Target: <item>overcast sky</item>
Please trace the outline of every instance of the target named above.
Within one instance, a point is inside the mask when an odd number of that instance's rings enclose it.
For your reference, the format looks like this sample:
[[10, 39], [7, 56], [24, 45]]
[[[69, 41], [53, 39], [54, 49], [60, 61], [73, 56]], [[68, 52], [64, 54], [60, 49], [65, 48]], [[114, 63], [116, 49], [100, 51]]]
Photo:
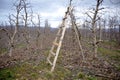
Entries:
[[[40, 14], [42, 20], [42, 24], [44, 24], [45, 19], [48, 19], [50, 24], [51, 24], [52, 27], [57, 27], [61, 21], [64, 15], [64, 13], [66, 10], [66, 8], [68, 5], [69, 0], [28, 0], [31, 4], [33, 11], [34, 14]], [[73, 5], [74, 5], [76, 10], [76, 14], [75, 14], [76, 16], [81, 18], [82, 19], [83, 19], [85, 11], [86, 11], [91, 8], [94, 7], [94, 6], [96, 2], [96, 0], [73, 0]], [[13, 14], [14, 12], [13, 7], [13, 3], [17, 0], [0, 0], [0, 22], [5, 22], [5, 21], [7, 22], [8, 21], [7, 17], [9, 14]], [[120, 7], [120, 0], [104, 0], [103, 4], [101, 5], [105, 7], [105, 8], [109, 8], [107, 9], [105, 10], [111, 9], [111, 11], [114, 11], [115, 9]], [[33, 20], [36, 21], [36, 19]]]

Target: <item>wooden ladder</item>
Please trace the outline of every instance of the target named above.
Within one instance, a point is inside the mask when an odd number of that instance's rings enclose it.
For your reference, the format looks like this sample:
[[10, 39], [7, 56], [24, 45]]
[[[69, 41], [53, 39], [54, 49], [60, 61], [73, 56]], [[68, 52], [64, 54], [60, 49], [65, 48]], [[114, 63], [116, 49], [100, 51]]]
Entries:
[[[58, 29], [57, 35], [54, 41], [53, 41], [53, 44], [51, 48], [49, 55], [48, 55], [47, 61], [50, 63], [50, 65], [52, 65], [51, 72], [53, 72], [55, 67], [58, 56], [61, 48], [62, 43], [65, 33], [67, 27], [66, 25], [67, 24], [67, 18], [68, 18], [68, 16], [70, 16], [69, 12], [70, 12], [70, 6], [67, 8], [67, 11], [66, 11], [64, 18], [63, 17], [62, 24], [60, 25], [59, 30]], [[53, 58], [52, 60], [51, 58]], [[52, 56], [53, 56], [53, 57]]]
[[73, 7], [72, 9], [71, 4], [72, 0], [70, 0], [69, 8], [68, 6], [67, 8], [67, 12], [66, 10], [65, 15], [62, 21], [62, 23], [59, 29], [56, 37], [54, 41], [49, 54], [47, 58], [47, 60], [50, 64], [51, 66], [52, 64], [51, 72], [53, 72], [55, 67], [58, 56], [61, 48], [62, 43], [65, 33], [67, 27], [67, 23], [68, 17], [71, 19], [71, 21], [70, 19], [73, 28], [75, 32], [77, 40], [78, 40], [79, 47], [81, 51], [83, 59], [84, 60], [85, 59], [84, 56], [82, 47], [81, 42], [81, 36], [78, 28], [76, 24], [76, 20], [74, 15], [73, 12]]

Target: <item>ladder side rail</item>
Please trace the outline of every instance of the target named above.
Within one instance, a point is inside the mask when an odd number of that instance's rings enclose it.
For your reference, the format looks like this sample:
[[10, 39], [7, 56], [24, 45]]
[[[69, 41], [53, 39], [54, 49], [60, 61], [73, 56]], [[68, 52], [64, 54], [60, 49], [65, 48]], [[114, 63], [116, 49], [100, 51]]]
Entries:
[[[56, 45], [52, 45], [51, 51], [53, 51], [53, 50], [55, 46]], [[60, 33], [62, 29], [59, 29], [57, 34], [61, 34]], [[55, 42], [57, 42], [58, 38], [57, 36], [54, 41]]]
[[68, 7], [67, 10], [66, 14], [65, 12], [65, 17], [63, 19], [62, 25], [63, 29], [62, 34], [60, 38], [59, 45], [57, 49], [55, 59], [54, 57], [53, 65], [51, 69], [51, 72], [53, 72], [55, 67], [58, 56], [61, 48], [62, 43], [65, 33], [67, 26], [66, 27], [67, 20], [68, 14], [69, 16], [69, 11], [70, 7]]
[[[50, 52], [47, 58], [48, 63], [49, 61], [49, 60], [51, 56], [51, 51], [52, 53], [55, 47], [55, 45], [52, 45], [51, 50], [50, 48]], [[60, 34], [61, 30], [60, 28], [57, 33], [58, 34]], [[54, 41], [55, 43], [58, 39], [58, 38], [57, 36]]]
[[83, 59], [84, 61], [85, 59], [84, 54], [81, 42], [81, 35], [79, 31], [78, 26], [76, 24], [76, 20], [74, 15], [73, 14], [73, 9], [72, 9], [70, 14], [71, 20], [72, 25], [75, 31], [77, 40], [78, 40], [79, 47], [81, 51]]
[[64, 27], [63, 30], [62, 35], [60, 39], [59, 45], [57, 49], [55, 58], [53, 64], [52, 69], [51, 67], [51, 71], [52, 73], [55, 67], [58, 56], [61, 48], [62, 43], [66, 29], [66, 27]]

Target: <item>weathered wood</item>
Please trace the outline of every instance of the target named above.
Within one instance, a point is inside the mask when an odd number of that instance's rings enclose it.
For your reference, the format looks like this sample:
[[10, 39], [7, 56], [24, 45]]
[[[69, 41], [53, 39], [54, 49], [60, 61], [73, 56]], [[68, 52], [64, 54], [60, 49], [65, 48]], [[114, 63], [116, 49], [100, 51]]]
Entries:
[[100, 74], [95, 74], [95, 76], [102, 77], [110, 80], [114, 80], [115, 79], [111, 77], [106, 75]]
[[[56, 45], [52, 45], [50, 52], [54, 50], [55, 46]], [[59, 35], [62, 29], [59, 29], [57, 33], [57, 35]], [[49, 54], [47, 58], [48, 59], [52, 58], [51, 57], [51, 54]], [[58, 38], [57, 36], [54, 41], [55, 42], [57, 42]]]
[[56, 55], [54, 59], [52, 69], [51, 67], [51, 72], [53, 72], [55, 67], [58, 56], [61, 48], [62, 43], [65, 33], [67, 26], [66, 25], [66, 21], [68, 20], [66, 20], [69, 14], [69, 8], [67, 8], [67, 11], [63, 19], [62, 26], [61, 24], [62, 28], [62, 31], [61, 36], [59, 42], [59, 44], [56, 51]]
[[53, 64], [48, 58], [47, 61], [51, 64], [49, 65], [53, 65]]
[[81, 35], [78, 28], [76, 24], [76, 20], [74, 15], [73, 14], [73, 9], [72, 9], [70, 14], [72, 26], [76, 34], [76, 37], [78, 41], [79, 47], [81, 51], [83, 59], [84, 62], [85, 59], [84, 54], [81, 42]]
[[[58, 31], [57, 36], [54, 41], [51, 49], [50, 52], [51, 53], [53, 52], [56, 45], [58, 46], [56, 52], [55, 51], [55, 56], [53, 62], [52, 69], [51, 67], [51, 72], [53, 72], [55, 67], [58, 56], [61, 48], [62, 43], [65, 33], [67, 27], [66, 24], [67, 26], [66, 22], [67, 24], [67, 19], [69, 15], [69, 10], [70, 8], [68, 6], [66, 13], [65, 11], [65, 16], [64, 17], [61, 25]], [[49, 54], [47, 59], [50, 60], [51, 56], [51, 54], [50, 54]], [[59, 41], [58, 43], [56, 42]], [[59, 36], [58, 37], [58, 35], [59, 35]], [[59, 40], [58, 41], [58, 39], [59, 39]], [[49, 63], [50, 63], [50, 62], [49, 61]]]
[[50, 51], [51, 54], [55, 56], [57, 54], [52, 51]]
[[59, 46], [59, 43], [55, 42], [53, 42], [54, 45]]

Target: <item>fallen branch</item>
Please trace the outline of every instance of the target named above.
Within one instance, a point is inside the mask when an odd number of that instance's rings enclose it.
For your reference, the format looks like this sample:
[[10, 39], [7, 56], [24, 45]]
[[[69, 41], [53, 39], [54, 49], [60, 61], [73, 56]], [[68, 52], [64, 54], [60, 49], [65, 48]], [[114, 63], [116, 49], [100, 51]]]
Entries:
[[112, 77], [100, 74], [95, 74], [95, 76], [106, 78], [110, 80], [112, 79], [113, 80], [115, 79], [113, 78]]

